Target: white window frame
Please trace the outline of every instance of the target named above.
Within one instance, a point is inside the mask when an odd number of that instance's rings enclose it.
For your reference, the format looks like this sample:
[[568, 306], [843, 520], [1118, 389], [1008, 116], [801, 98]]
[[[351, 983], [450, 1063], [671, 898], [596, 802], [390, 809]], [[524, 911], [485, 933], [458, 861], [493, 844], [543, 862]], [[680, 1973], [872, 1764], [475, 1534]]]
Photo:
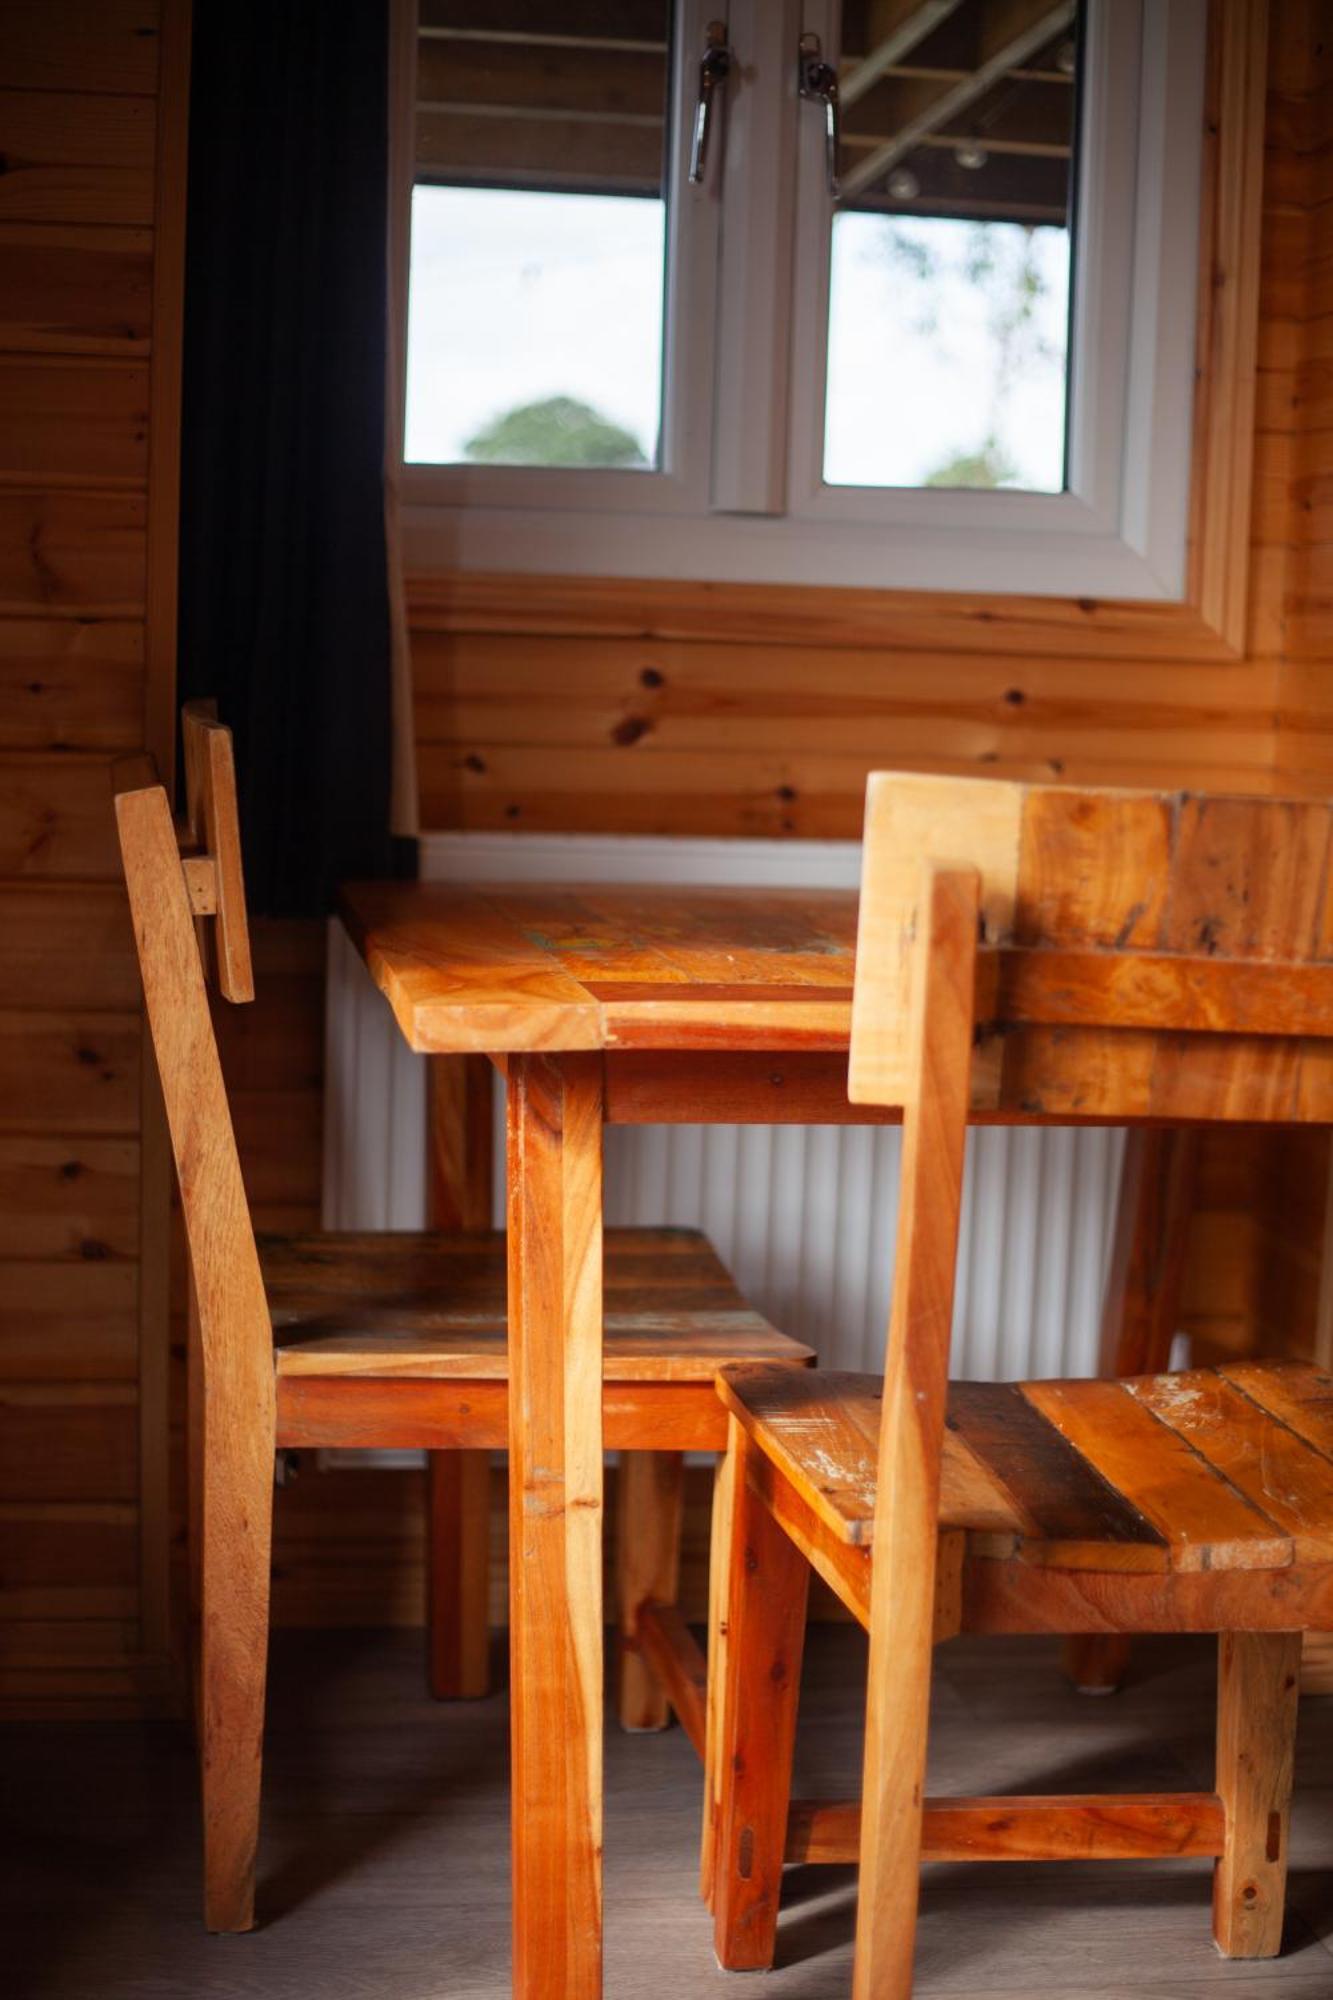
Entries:
[[1183, 601], [1185, 594], [1202, 167], [1207, 0], [1090, 0], [1075, 274], [1068, 489], [1062, 494], [830, 487], [821, 480], [830, 233], [820, 116], [795, 100], [796, 38], [808, 28], [836, 47], [840, 0], [730, 0], [728, 31], [737, 56], [726, 99], [724, 141], [703, 190], [686, 186], [686, 153], [703, 32], [717, 0], [682, 0], [674, 56], [662, 464], [656, 472], [407, 465], [401, 477], [408, 564], [425, 567]]

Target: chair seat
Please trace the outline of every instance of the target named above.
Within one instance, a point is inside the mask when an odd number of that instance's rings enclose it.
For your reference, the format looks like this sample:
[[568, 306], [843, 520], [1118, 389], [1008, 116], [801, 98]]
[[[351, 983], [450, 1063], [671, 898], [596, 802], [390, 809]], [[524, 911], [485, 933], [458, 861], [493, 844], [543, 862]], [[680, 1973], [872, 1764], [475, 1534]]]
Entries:
[[[366, 1232], [259, 1238], [260, 1257], [274, 1330], [279, 1375], [360, 1375], [380, 1377], [506, 1379], [506, 1238], [499, 1232], [468, 1235]], [[708, 1383], [725, 1363], [810, 1364], [813, 1351], [782, 1335], [748, 1304], [703, 1233], [677, 1229], [623, 1229], [606, 1231], [604, 1264], [605, 1376], [611, 1381]]]
[[[1119, 1382], [1095, 1380], [951, 1385], [941, 1487], [941, 1525], [968, 1531], [971, 1552], [1072, 1569], [1130, 1572], [1257, 1570], [1333, 1561], [1333, 1377], [1305, 1364], [1254, 1362]], [[728, 1369], [718, 1380], [723, 1400], [795, 1491], [840, 1542], [865, 1548], [872, 1544], [881, 1402], [879, 1377], [744, 1366]]]

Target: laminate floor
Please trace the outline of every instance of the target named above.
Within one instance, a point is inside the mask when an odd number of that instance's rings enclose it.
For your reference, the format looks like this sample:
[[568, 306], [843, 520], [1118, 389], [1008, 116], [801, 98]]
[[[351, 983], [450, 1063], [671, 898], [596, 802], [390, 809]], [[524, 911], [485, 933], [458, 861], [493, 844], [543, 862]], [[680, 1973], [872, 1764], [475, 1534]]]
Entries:
[[[196, 1806], [191, 1751], [184, 1729], [166, 1725], [10, 1726], [0, 1732], [0, 1995], [17, 2000], [502, 2000], [508, 1990], [506, 1698], [465, 1706], [437, 1706], [422, 1694], [420, 1637], [410, 1633], [278, 1634], [274, 1646], [261, 1879], [262, 1929], [244, 1938], [208, 1938], [198, 1923]], [[1287, 1949], [1280, 1961], [1225, 1964], [1209, 1941], [1209, 1863], [935, 1867], [926, 1872], [918, 1961], [918, 1999], [981, 2000], [1333, 2000], [1333, 1698], [1303, 1704]], [[938, 1653], [932, 1790], [1210, 1789], [1214, 1649], [1202, 1642], [1141, 1642], [1129, 1686], [1111, 1700], [1081, 1699], [1061, 1683], [1050, 1642], [960, 1641]], [[612, 1727], [607, 1740], [607, 2000], [719, 2000], [760, 1990], [715, 1968], [708, 1924], [695, 1893], [700, 1772], [681, 1731], [628, 1738]], [[763, 2000], [845, 2000], [854, 1909], [850, 1870], [789, 1870], [776, 1971], [763, 1981]], [[859, 1633], [827, 1626], [812, 1632], [802, 1711], [799, 1788], [826, 1795], [855, 1789], [863, 1651]]]

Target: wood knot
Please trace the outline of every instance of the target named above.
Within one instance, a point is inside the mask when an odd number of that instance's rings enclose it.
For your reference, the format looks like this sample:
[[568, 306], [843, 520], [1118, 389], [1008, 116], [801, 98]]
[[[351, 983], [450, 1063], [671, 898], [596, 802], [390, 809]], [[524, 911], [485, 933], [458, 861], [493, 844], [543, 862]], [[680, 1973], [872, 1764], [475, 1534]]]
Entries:
[[653, 724], [646, 718], [632, 715], [624, 718], [610, 730], [612, 741], [618, 745], [628, 747], [634, 744], [651, 731]]

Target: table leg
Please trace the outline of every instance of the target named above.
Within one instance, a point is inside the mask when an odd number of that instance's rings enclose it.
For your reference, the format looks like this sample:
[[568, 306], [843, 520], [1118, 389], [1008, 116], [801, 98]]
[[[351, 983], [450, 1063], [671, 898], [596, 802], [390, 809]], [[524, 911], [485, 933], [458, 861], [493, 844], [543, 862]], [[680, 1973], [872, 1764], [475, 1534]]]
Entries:
[[[489, 1692], [490, 1453], [439, 1450], [429, 1455], [427, 1501], [428, 1592], [428, 1683], [435, 1698], [477, 1698]], [[492, 1225], [492, 1136], [493, 1072], [486, 1057], [435, 1056], [428, 1058], [428, 1204], [431, 1229], [447, 1232], [488, 1232]]]
[[603, 1471], [602, 1416], [602, 1064], [599, 1054], [515, 1056], [508, 1066], [508, 1124], [511, 1732], [512, 1736], [514, 1992], [522, 2000], [594, 2000], [601, 1992], [601, 1927], [603, 1644], [602, 1579]]

